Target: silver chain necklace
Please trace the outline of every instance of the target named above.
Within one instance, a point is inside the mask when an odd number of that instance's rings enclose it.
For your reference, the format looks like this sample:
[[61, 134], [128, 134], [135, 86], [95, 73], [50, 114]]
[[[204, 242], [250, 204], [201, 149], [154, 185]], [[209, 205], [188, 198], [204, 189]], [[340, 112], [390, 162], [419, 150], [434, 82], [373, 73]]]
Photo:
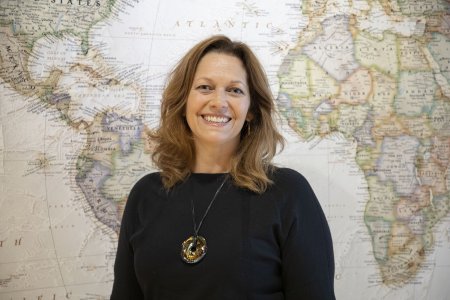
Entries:
[[215, 193], [207, 208], [198, 225], [196, 224], [195, 217], [195, 209], [193, 197], [191, 197], [192, 219], [193, 223], [194, 235], [189, 237], [182, 243], [181, 252], [181, 257], [183, 261], [189, 264], [193, 264], [197, 263], [205, 257], [207, 251], [207, 247], [206, 240], [203, 236], [199, 236], [198, 233], [212, 205], [223, 186], [228, 178], [227, 174], [224, 179]]

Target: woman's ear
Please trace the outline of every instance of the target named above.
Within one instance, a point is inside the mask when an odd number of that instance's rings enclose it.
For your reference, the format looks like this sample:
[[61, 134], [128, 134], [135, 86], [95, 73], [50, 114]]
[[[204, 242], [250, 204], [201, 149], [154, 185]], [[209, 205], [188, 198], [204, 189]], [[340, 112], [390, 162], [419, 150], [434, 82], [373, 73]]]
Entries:
[[249, 122], [253, 120], [253, 116], [254, 117], [252, 112], [248, 111], [246, 117], [246, 121]]

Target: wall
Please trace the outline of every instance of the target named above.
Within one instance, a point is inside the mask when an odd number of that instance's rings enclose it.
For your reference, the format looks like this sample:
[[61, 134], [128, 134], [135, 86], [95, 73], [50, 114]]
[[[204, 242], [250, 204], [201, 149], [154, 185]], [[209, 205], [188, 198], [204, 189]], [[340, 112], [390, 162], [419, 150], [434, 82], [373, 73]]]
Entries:
[[449, 5], [447, 1], [322, 1], [229, 1], [47, 0], [25, 1], [15, 0], [0, 3], [0, 156], [1, 191], [0, 206], [0, 299], [107, 299], [110, 293], [118, 227], [128, 191], [138, 178], [153, 170], [149, 159], [150, 147], [144, 137], [145, 131], [157, 126], [161, 91], [168, 72], [184, 52], [202, 38], [219, 33], [247, 42], [255, 51], [266, 69], [280, 114], [279, 126], [288, 141], [287, 147], [276, 159], [276, 163], [296, 169], [305, 175], [311, 183], [327, 216], [333, 235], [336, 265], [335, 287], [338, 299], [445, 299], [450, 292], [446, 279], [450, 276], [449, 160], [450, 156], [449, 87], [450, 44]]

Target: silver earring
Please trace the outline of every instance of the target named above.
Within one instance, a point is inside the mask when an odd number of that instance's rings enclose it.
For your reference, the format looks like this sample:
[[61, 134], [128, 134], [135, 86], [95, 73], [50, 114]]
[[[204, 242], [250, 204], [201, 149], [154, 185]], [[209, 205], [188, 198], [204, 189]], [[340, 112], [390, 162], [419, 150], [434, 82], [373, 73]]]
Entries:
[[247, 136], [250, 136], [251, 132], [251, 128], [250, 121], [247, 121]]

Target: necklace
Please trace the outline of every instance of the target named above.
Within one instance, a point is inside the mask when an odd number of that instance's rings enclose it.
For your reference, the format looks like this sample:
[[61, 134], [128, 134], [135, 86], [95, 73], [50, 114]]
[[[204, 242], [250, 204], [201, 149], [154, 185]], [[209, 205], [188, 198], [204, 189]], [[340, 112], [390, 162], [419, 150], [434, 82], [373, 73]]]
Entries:
[[182, 243], [181, 252], [181, 257], [183, 261], [189, 264], [194, 264], [199, 262], [206, 255], [207, 247], [206, 240], [204, 237], [197, 235], [212, 205], [223, 186], [229, 176], [227, 174], [224, 179], [215, 193], [207, 208], [198, 225], [196, 224], [195, 217], [195, 210], [193, 198], [191, 197], [192, 218], [193, 222], [194, 235], [189, 237]]

